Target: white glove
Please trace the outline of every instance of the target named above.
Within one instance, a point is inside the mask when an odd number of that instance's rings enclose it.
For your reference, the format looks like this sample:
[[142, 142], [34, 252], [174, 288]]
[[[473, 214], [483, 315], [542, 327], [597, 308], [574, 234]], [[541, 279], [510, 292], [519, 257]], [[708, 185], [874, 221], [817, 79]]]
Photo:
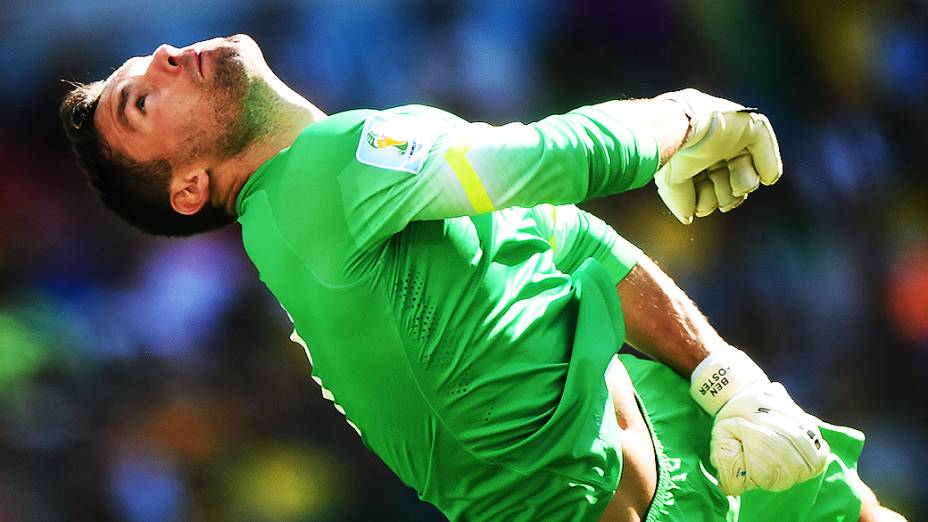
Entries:
[[762, 370], [745, 354], [739, 350], [731, 349], [714, 352], [696, 368], [692, 376], [690, 391], [695, 401], [715, 418], [710, 445], [710, 461], [719, 473], [720, 488], [727, 494], [737, 496], [748, 490], [758, 488], [771, 491], [782, 491], [824, 472], [830, 450], [818, 429], [819, 420], [800, 409], [779, 383], [771, 383]]
[[757, 189], [760, 183], [770, 185], [776, 182], [782, 174], [782, 164], [775, 135], [769, 122], [765, 116], [734, 102], [707, 95], [695, 89], [686, 89], [659, 95], [657, 99], [673, 100], [681, 104], [690, 122], [690, 131], [683, 145], [656, 173], [655, 180], [660, 196], [676, 218], [685, 224], [691, 223], [694, 216], [705, 217], [718, 208], [725, 213], [740, 205], [749, 193]]

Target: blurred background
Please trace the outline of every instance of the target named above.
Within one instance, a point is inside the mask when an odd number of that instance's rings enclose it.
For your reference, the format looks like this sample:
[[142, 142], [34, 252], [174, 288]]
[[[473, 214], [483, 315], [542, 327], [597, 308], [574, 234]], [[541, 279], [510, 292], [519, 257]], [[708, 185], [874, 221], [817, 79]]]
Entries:
[[277, 75], [328, 113], [359, 107], [383, 108], [413, 102], [437, 105], [473, 121], [530, 121], [610, 98], [645, 97], [689, 85], [760, 108], [772, 119], [782, 150], [786, 174], [776, 186], [760, 190], [729, 216], [714, 215], [685, 228], [667, 213], [653, 188], [585, 204], [652, 255], [695, 299], [730, 341], [751, 353], [811, 411], [835, 423], [859, 427], [868, 435], [859, 470], [885, 503], [917, 520], [928, 520], [928, 405], [924, 384], [928, 366], [928, 192], [923, 155], [928, 147], [928, 1], [731, 1], [503, 0], [261, 1], [257, 0], [127, 1], [5, 0], [0, 7], [0, 377], [0, 520], [257, 520], [278, 521], [443, 520], [371, 455], [310, 378], [303, 350], [288, 340], [291, 323], [260, 282], [241, 248], [238, 227], [190, 240], [166, 240], [143, 236], [106, 214], [72, 161], [56, 117], [66, 80], [102, 79], [128, 57], [149, 53], [162, 41], [181, 46], [210, 37], [245, 31], [256, 38]]

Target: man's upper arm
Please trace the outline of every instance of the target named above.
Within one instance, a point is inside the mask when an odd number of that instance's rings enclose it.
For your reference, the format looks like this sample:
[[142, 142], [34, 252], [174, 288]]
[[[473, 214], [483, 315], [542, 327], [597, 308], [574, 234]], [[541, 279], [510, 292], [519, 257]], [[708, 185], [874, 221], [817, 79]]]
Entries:
[[406, 108], [376, 113], [367, 120], [359, 138], [356, 159], [340, 176], [347, 210], [353, 215], [354, 235], [366, 244], [377, 242], [403, 229], [409, 222], [479, 214], [513, 206], [530, 207], [543, 203], [566, 204], [640, 187], [651, 179], [658, 166], [658, 150], [654, 138], [626, 126], [609, 112], [607, 104], [578, 109], [564, 115], [552, 116], [532, 124], [513, 123], [501, 126], [466, 122], [436, 109]]

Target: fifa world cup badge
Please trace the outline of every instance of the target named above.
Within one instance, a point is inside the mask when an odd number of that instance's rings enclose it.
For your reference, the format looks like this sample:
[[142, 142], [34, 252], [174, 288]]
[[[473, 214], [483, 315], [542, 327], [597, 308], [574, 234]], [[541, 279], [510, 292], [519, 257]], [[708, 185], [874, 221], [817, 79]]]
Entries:
[[367, 119], [362, 131], [356, 155], [357, 160], [362, 163], [380, 168], [417, 173], [421, 170], [430, 149], [435, 140], [436, 134], [431, 126], [422, 124], [417, 117], [413, 116], [384, 113], [377, 113]]

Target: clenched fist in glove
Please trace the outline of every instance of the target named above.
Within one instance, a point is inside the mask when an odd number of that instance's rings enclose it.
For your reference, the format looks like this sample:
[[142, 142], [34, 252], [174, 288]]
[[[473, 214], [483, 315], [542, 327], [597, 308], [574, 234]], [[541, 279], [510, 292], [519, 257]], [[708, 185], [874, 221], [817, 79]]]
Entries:
[[782, 174], [782, 164], [775, 135], [769, 122], [765, 116], [734, 102], [707, 95], [695, 89], [686, 89], [659, 95], [657, 99], [672, 100], [681, 104], [690, 122], [690, 130], [682, 147], [659, 169], [654, 178], [660, 196], [676, 218], [685, 224], [691, 223], [694, 216], [705, 217], [717, 209], [726, 212], [738, 206], [761, 184], [770, 185], [776, 182]]
[[826, 467], [829, 448], [818, 428], [818, 420], [805, 412], [791, 399], [781, 384], [770, 382], [762, 370], [741, 350], [729, 349], [714, 352], [697, 366], [691, 377], [691, 395], [702, 408], [715, 417], [710, 446], [710, 461], [718, 472], [721, 489], [728, 495], [739, 495], [748, 490], [758, 488], [770, 491], [782, 491], [822, 473]]

